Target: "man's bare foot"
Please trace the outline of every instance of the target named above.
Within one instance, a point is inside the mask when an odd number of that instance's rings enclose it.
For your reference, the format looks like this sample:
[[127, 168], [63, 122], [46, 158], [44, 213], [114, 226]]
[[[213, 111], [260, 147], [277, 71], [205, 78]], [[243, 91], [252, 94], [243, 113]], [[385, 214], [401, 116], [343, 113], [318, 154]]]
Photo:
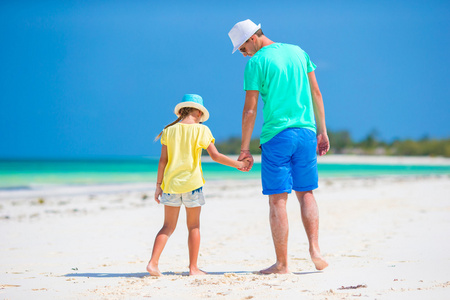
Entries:
[[320, 254], [314, 254], [316, 255], [311, 254], [311, 258], [317, 270], [321, 270], [325, 269], [328, 265], [328, 264], [323, 258]]
[[191, 276], [194, 275], [206, 275], [207, 273], [197, 268], [194, 268], [190, 269], [189, 275]]
[[146, 269], [147, 269], [147, 270], [151, 276], [160, 276], [162, 275], [160, 271], [159, 270], [158, 265], [152, 264], [150, 261], [149, 263]]
[[287, 267], [288, 266], [281, 266], [277, 263], [275, 263], [275, 264], [268, 268], [260, 271], [261, 274], [286, 274], [290, 273]]

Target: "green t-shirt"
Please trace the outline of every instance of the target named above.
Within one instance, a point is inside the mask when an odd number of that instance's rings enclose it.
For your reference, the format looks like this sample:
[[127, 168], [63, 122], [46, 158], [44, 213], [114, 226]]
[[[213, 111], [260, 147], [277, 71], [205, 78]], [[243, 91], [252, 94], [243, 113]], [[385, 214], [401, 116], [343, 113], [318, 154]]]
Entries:
[[316, 127], [309, 81], [307, 73], [314, 71], [316, 67], [309, 57], [307, 53], [298, 46], [280, 43], [275, 43], [264, 47], [257, 52], [247, 63], [244, 75], [244, 90], [255, 90], [259, 91], [264, 104], [263, 111], [264, 122], [260, 139], [261, 144], [267, 142], [277, 134], [285, 129], [295, 127], [312, 129], [316, 133]]

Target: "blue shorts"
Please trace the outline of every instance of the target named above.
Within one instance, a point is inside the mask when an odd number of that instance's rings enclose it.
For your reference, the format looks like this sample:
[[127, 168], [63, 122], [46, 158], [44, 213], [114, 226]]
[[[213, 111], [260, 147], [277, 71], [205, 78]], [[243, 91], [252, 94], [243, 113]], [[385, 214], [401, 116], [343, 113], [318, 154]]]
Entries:
[[278, 134], [267, 142], [261, 145], [262, 153], [261, 172], [263, 192], [264, 195], [280, 194], [286, 192], [290, 194], [292, 190], [299, 191], [308, 191], [318, 188], [317, 156], [316, 152], [317, 140], [315, 133], [311, 130], [303, 128], [288, 128]]
[[166, 205], [170, 206], [179, 207], [183, 204], [188, 208], [201, 206], [205, 204], [204, 196], [202, 191], [202, 187], [197, 189], [190, 192], [178, 194], [173, 194], [163, 193], [160, 200], [160, 203]]

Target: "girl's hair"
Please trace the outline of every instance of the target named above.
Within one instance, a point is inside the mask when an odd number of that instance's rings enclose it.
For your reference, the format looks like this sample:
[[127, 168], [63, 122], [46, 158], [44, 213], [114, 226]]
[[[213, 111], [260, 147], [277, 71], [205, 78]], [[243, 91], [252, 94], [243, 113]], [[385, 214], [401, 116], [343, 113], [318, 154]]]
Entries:
[[[179, 110], [179, 112], [180, 116], [173, 122], [164, 127], [164, 129], [165, 129], [179, 122], [190, 114], [196, 108], [190, 107], [184, 107]], [[157, 141], [161, 136], [163, 132], [162, 130], [157, 137], [156, 135], [154, 142], [155, 141]]]

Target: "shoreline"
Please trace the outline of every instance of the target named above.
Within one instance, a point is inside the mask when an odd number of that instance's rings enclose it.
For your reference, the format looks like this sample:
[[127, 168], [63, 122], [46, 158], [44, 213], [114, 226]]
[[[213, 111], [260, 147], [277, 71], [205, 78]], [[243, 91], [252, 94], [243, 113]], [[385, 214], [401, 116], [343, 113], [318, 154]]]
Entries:
[[[71, 161], [61, 161], [62, 165], [51, 161], [48, 166], [44, 161], [27, 164], [20, 163], [16, 165], [0, 165], [0, 180], [0, 195], [9, 192], [48, 190], [60, 191], [63, 186], [67, 191], [78, 190], [83, 188], [108, 192], [111, 186], [115, 186], [119, 189], [128, 186], [137, 186], [153, 182], [156, 175], [157, 166], [155, 161], [142, 160], [124, 168], [121, 159], [117, 161], [110, 161], [110, 165], [103, 162], [98, 165], [96, 161], [85, 161], [80, 165]], [[405, 176], [419, 176], [427, 174], [450, 175], [450, 158], [434, 157], [401, 157], [379, 156], [339, 155], [327, 155], [322, 157], [318, 157], [319, 177], [329, 178], [334, 177]], [[220, 180], [230, 178], [245, 180], [260, 178], [261, 156], [254, 156], [255, 162], [255, 168], [249, 173], [242, 173], [233, 169], [216, 163], [208, 156], [203, 156], [203, 170], [206, 180]], [[236, 160], [238, 156], [230, 156]], [[64, 163], [68, 163], [67, 167]]]
[[[418, 156], [393, 156], [359, 155], [333, 154], [329, 154], [322, 156], [318, 156], [318, 164], [357, 164], [380, 165], [416, 165], [420, 166], [424, 165], [435, 166], [450, 166], [450, 158], [440, 157]], [[205, 155], [202, 158], [202, 162], [214, 162], [209, 156]], [[261, 161], [261, 155], [253, 155], [254, 161], [260, 163]], [[233, 159], [237, 159], [239, 155], [227, 155]]]
[[353, 155], [346, 155], [335, 154], [331, 155], [326, 155], [318, 158], [318, 163], [329, 164], [333, 163], [338, 164], [363, 164], [386, 165], [415, 165], [422, 166], [420, 165], [439, 166], [450, 166], [450, 158], [440, 157], [418, 156], [387, 156]]
[[[11, 199], [27, 199], [49, 197], [84, 196], [87, 195], [111, 195], [121, 193], [134, 193], [154, 191], [155, 181], [152, 180], [148, 182], [127, 182], [119, 183], [115, 182], [98, 184], [47, 184], [28, 186], [0, 188], [0, 201]], [[432, 179], [450, 179], [450, 174], [386, 174], [382, 175], [338, 176], [319, 176], [319, 189], [325, 182], [336, 181], [334, 182], [355, 181], [380, 180], [409, 180]], [[240, 183], [255, 184], [260, 184], [261, 179], [252, 177], [235, 179], [231, 178], [211, 179], [206, 179], [205, 186], [208, 182], [220, 185], [226, 183], [231, 185]]]
[[[433, 166], [435, 165], [450, 166], [450, 158], [442, 157], [420, 156], [395, 156], [379, 155], [335, 154], [327, 154], [323, 156], [318, 156], [318, 163], [322, 163], [326, 164], [330, 163], [341, 164], [377, 164], [388, 165], [392, 164], [405, 165], [428, 165]], [[122, 157], [88, 158], [71, 158], [67, 159], [61, 158], [41, 158], [33, 159], [27, 158], [23, 159], [17, 158], [13, 158], [9, 159], [5, 158], [0, 158], [0, 163], [17, 162], [69, 162], [73, 163], [80, 162], [96, 162], [100, 163], [113, 162], [119, 162], [132, 163], [150, 161], [155, 161], [159, 160], [159, 157], [140, 156], [141, 157]], [[203, 162], [213, 162], [213, 160], [204, 152], [201, 158]], [[255, 162], [261, 162], [261, 155], [253, 155]], [[239, 155], [228, 155], [230, 158], [237, 159]]]

